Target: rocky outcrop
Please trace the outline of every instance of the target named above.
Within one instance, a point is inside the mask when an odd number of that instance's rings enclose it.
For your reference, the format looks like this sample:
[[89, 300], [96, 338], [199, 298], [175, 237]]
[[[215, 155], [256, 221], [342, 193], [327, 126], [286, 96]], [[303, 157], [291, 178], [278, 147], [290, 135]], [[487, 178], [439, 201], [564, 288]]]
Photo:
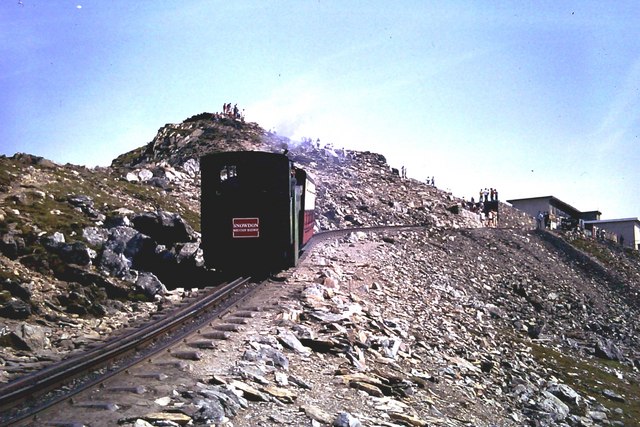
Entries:
[[192, 227], [183, 220], [178, 214], [162, 211], [155, 212], [147, 212], [135, 215], [131, 219], [134, 228], [141, 233], [149, 236], [157, 242], [161, 244], [170, 245], [180, 242], [195, 242], [199, 237], [194, 231]]
[[[0, 364], [5, 365], [66, 352], [103, 338], [132, 320], [180, 299], [181, 292], [172, 288], [196, 286], [210, 274], [203, 265], [199, 231], [199, 156], [213, 151], [234, 150], [288, 151], [290, 158], [310, 172], [318, 187], [316, 230], [385, 225], [420, 225], [423, 231], [391, 235], [354, 233], [342, 242], [325, 244], [310, 265], [291, 274], [289, 286], [300, 286], [300, 293], [279, 299], [279, 318], [261, 333], [248, 337], [235, 370], [229, 370], [227, 384], [211, 384], [205, 377], [199, 390], [177, 390], [174, 403], [194, 409], [180, 417], [200, 423], [215, 422], [243, 413], [233, 424], [291, 422], [379, 425], [620, 425], [638, 413], [637, 370], [640, 366], [637, 317], [640, 271], [638, 254], [598, 245], [578, 235], [532, 232], [535, 220], [501, 203], [497, 230], [485, 228], [476, 214], [465, 209], [465, 201], [436, 187], [397, 175], [381, 154], [336, 149], [307, 140], [294, 142], [261, 129], [258, 125], [202, 113], [182, 123], [163, 126], [147, 145], [117, 158], [110, 168], [88, 169], [71, 165], [58, 165], [33, 156], [0, 157], [0, 315], [7, 323], [0, 327]], [[349, 406], [331, 398], [351, 395]], [[289, 405], [298, 405], [293, 414], [280, 412]]]
[[[623, 411], [616, 405], [626, 398], [603, 385], [601, 390], [575, 374], [591, 364], [589, 347], [596, 342], [597, 356], [625, 360], [618, 387], [633, 376], [633, 360], [639, 356], [637, 343], [630, 342], [623, 351], [593, 331], [594, 313], [561, 314], [568, 298], [592, 298], [599, 293], [599, 312], [606, 318], [618, 318], [626, 309], [636, 312], [617, 296], [603, 290], [601, 279], [573, 273], [559, 261], [564, 255], [536, 234], [527, 231], [478, 229], [434, 234], [404, 233], [392, 237], [358, 232], [342, 242], [316, 249], [308, 266], [298, 269], [290, 281], [301, 286], [300, 298], [288, 301], [282, 309], [282, 326], [272, 326], [271, 336], [255, 337], [247, 347], [283, 351], [287, 361], [284, 376], [305, 366], [306, 380], [319, 385], [324, 380], [310, 372], [328, 372], [329, 360], [336, 359], [335, 382], [362, 392], [363, 399], [376, 402], [383, 400], [396, 419], [412, 425], [444, 424], [463, 419], [476, 425], [582, 425], [623, 424]], [[384, 424], [384, 413], [371, 410], [374, 404], [361, 406], [352, 402], [348, 409], [375, 424]], [[545, 272], [534, 268], [535, 253], [541, 253], [558, 264]], [[525, 326], [539, 324], [542, 317], [547, 328], [531, 339]], [[628, 337], [637, 336], [637, 322], [628, 322], [618, 334]], [[333, 407], [333, 398], [316, 396], [315, 404], [320, 407]], [[523, 295], [539, 294], [542, 308], [531, 305]], [[567, 359], [566, 365], [547, 364], [548, 358]], [[512, 271], [525, 278], [534, 272], [538, 277], [520, 283]], [[293, 385], [283, 387], [298, 396], [305, 393]], [[339, 413], [324, 414], [331, 424], [339, 417]], [[259, 367], [266, 364], [258, 358], [246, 358]], [[568, 343], [586, 353], [567, 352]], [[268, 417], [269, 411], [263, 406], [257, 419]], [[575, 332], [570, 339], [564, 333], [578, 330], [584, 333], [580, 339]], [[280, 336], [294, 335], [287, 342], [301, 343], [285, 345]], [[514, 240], [525, 243], [527, 247], [512, 248]], [[243, 380], [256, 387], [255, 380]]]

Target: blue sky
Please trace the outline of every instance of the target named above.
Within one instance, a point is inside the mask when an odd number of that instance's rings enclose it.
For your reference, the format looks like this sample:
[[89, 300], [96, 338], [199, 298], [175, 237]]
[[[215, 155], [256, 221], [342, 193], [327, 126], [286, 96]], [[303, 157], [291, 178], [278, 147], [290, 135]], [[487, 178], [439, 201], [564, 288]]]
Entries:
[[149, 142], [164, 123], [176, 123], [202, 111], [219, 112], [226, 101], [245, 109], [247, 119], [291, 138], [311, 137], [338, 147], [383, 153], [393, 167], [407, 166], [408, 176], [419, 179], [435, 176], [436, 186], [469, 198], [485, 187], [497, 187], [502, 199], [553, 195], [581, 210], [599, 209], [605, 218], [640, 217], [640, 147], [640, 1], [324, 1], [244, 1], [0, 0], [0, 154], [32, 153], [55, 161], [89, 166], [108, 165], [114, 157]]

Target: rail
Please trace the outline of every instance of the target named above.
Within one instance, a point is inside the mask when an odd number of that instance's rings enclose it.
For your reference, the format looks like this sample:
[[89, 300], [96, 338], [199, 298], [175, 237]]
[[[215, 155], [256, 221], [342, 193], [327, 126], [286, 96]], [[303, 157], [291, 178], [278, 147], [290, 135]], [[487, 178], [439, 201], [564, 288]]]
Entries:
[[[204, 297], [193, 303], [169, 313], [165, 317], [126, 334], [112, 339], [75, 357], [67, 359], [36, 372], [17, 379], [7, 384], [0, 386], [0, 425], [4, 426], [16, 422], [31, 415], [35, 411], [31, 410], [26, 414], [20, 414], [18, 409], [16, 414], [10, 414], [6, 411], [12, 408], [16, 413], [16, 406], [20, 403], [29, 400], [35, 401], [36, 397], [41, 396], [59, 385], [68, 383], [73, 379], [84, 373], [103, 367], [120, 356], [147, 346], [159, 337], [194, 319], [205, 311], [224, 300], [233, 293], [249, 282], [250, 278], [238, 278], [215, 289]], [[37, 411], [41, 411], [68, 398], [67, 394], [59, 398], [45, 399], [36, 405], [31, 401], [31, 408], [37, 406]], [[128, 365], [109, 370], [107, 376], [114, 375], [126, 369]], [[162, 351], [168, 344], [154, 350], [154, 352]], [[80, 391], [92, 385], [92, 382], [77, 390]], [[101, 380], [106, 376], [102, 375]]]

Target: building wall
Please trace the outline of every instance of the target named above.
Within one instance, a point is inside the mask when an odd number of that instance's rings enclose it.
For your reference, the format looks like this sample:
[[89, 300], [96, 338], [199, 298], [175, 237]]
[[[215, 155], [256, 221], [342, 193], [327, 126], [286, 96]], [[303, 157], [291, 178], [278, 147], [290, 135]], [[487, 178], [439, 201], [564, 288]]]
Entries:
[[585, 220], [600, 220], [600, 212], [598, 211], [590, 211], [586, 212], [582, 212], [580, 215], [580, 219]]
[[538, 199], [522, 200], [517, 201], [513, 201], [512, 204], [515, 208], [520, 210], [535, 218], [540, 211], [543, 212], [550, 210], [549, 198], [542, 198]]
[[603, 229], [610, 233], [613, 233], [619, 236], [622, 236], [624, 240], [624, 247], [639, 249], [638, 245], [640, 244], [640, 224], [636, 221], [631, 220], [629, 221], [603, 222], [591, 223], [598, 228]]

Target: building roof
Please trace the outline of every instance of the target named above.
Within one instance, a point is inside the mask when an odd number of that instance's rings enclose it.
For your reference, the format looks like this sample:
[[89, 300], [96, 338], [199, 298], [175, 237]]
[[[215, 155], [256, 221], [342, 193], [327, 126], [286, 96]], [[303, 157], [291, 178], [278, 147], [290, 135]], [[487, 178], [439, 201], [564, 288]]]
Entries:
[[601, 220], [592, 220], [584, 221], [585, 224], [599, 224], [605, 223], [626, 222], [636, 222], [640, 223], [640, 219], [636, 217], [632, 217], [630, 218], [609, 219]]
[[550, 195], [548, 196], [542, 196], [525, 198], [521, 198], [517, 199], [507, 200], [510, 204], [511, 203], [515, 201], [525, 201], [539, 199], [547, 199], [554, 198], [556, 197]]
[[550, 196], [543, 196], [527, 198], [515, 199], [508, 200], [506, 201], [512, 204], [519, 202], [547, 199], [548, 199], [550, 205], [552, 205], [567, 213], [572, 213], [577, 215], [585, 213], [595, 213], [601, 215], [601, 212], [596, 210], [592, 211], [587, 211], [583, 212], [553, 196], [549, 195]]

